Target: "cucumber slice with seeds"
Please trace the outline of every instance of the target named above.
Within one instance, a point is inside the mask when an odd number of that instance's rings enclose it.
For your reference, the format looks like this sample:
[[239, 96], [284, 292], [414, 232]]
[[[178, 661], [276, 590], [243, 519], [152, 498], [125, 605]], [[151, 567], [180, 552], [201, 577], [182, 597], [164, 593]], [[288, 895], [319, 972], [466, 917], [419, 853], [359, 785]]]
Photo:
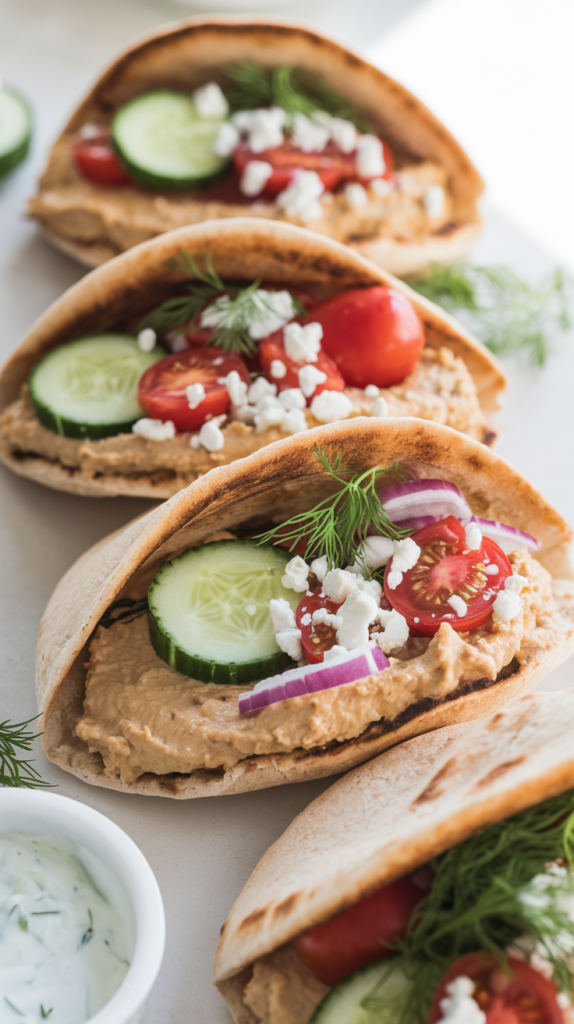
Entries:
[[57, 347], [38, 363], [29, 379], [30, 394], [39, 420], [47, 429], [66, 437], [99, 439], [130, 431], [134, 422], [144, 415], [137, 399], [139, 379], [149, 367], [167, 354], [159, 347], [148, 353], [141, 351], [134, 337], [120, 334], [107, 334], [77, 340]]
[[311, 1018], [310, 1024], [371, 1024], [375, 1021], [379, 1024], [397, 1024], [396, 1006], [411, 984], [407, 979], [403, 971], [396, 965], [390, 973], [390, 960], [383, 960], [356, 971], [334, 988], [323, 1000]]
[[4, 176], [25, 158], [28, 152], [32, 129], [32, 114], [30, 106], [21, 94], [6, 86], [1, 86], [0, 91], [0, 177]]
[[190, 549], [166, 564], [156, 574], [148, 594], [151, 640], [157, 654], [174, 669], [196, 680], [225, 684], [247, 684], [293, 667], [294, 661], [278, 649], [269, 608], [270, 598], [285, 598], [295, 610], [302, 596], [282, 586], [281, 578], [292, 555], [270, 545], [259, 546], [249, 541], [220, 541]]
[[156, 188], [184, 189], [201, 186], [217, 179], [225, 172], [230, 163], [230, 159], [217, 156], [212, 149], [223, 118], [201, 118], [191, 97], [184, 94], [165, 90], [146, 94], [128, 103], [117, 112], [112, 123], [112, 140], [115, 148], [132, 177], [143, 184]]

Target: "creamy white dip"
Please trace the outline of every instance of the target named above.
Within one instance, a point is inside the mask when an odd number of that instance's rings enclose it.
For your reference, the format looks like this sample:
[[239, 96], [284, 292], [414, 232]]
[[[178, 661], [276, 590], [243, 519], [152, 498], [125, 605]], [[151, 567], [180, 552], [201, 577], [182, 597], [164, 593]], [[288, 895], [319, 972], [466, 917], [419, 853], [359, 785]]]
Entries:
[[119, 884], [100, 860], [80, 846], [74, 846], [63, 838], [43, 838], [16, 833], [0, 836], [0, 1024], [39, 1024], [47, 1019], [52, 1024], [84, 1024], [108, 1002], [120, 985], [129, 968], [124, 921], [118, 912], [101, 894], [116, 891]]

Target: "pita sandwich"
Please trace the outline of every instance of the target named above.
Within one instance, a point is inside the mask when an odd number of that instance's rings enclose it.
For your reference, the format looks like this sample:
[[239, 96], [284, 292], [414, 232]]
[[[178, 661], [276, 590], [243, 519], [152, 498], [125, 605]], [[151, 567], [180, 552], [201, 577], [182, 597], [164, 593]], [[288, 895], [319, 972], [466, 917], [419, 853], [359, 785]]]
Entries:
[[[420, 275], [432, 262], [451, 262], [463, 257], [481, 229], [476, 203], [484, 184], [463, 149], [424, 105], [397, 82], [329, 38], [296, 24], [258, 18], [208, 17], [173, 23], [140, 39], [109, 66], [79, 106], [52, 149], [47, 167], [28, 209], [48, 239], [61, 250], [92, 268], [133, 246], [174, 228], [213, 219], [250, 215], [284, 220], [290, 218], [352, 246], [356, 251], [398, 276]], [[334, 90], [370, 133], [385, 140], [388, 166], [383, 171], [396, 187], [368, 186], [366, 195], [327, 188], [318, 210], [286, 213], [275, 199], [242, 195], [234, 170], [224, 172], [223, 182], [183, 191], [141, 184], [97, 185], [78, 172], [72, 153], [78, 139], [102, 129], [107, 132], [115, 112], [133, 99], [157, 90], [173, 90], [186, 95], [209, 84], [230, 85], [225, 69], [245, 63], [259, 67], [261, 76], [284, 66], [296, 68], [299, 75], [321, 81], [322, 110], [325, 92]], [[304, 144], [304, 163], [308, 168], [311, 143]], [[393, 160], [397, 171], [392, 178], [389, 160]], [[253, 150], [260, 161], [261, 146]], [[259, 107], [275, 101], [261, 101]]]
[[[41, 624], [37, 661], [37, 693], [44, 751], [53, 762], [88, 782], [121, 791], [182, 799], [235, 793], [330, 775], [350, 768], [411, 736], [491, 713], [530, 689], [574, 649], [574, 594], [569, 563], [570, 527], [526, 479], [488, 448], [448, 428], [415, 419], [359, 418], [281, 440], [232, 465], [216, 468], [163, 504], [89, 550], [65, 575], [50, 600]], [[477, 515], [523, 532], [507, 568], [524, 588], [512, 621], [486, 623], [480, 629], [461, 634], [444, 622], [432, 640], [420, 637], [388, 645], [390, 665], [350, 684], [290, 698], [246, 714], [239, 711], [239, 701], [255, 691], [236, 674], [225, 678], [234, 685], [200, 682], [177, 670], [177, 655], [155, 654], [148, 630], [148, 591], [159, 569], [184, 552], [210, 557], [238, 538], [252, 560], [262, 549], [250, 538], [338, 496], [340, 488], [323, 464], [340, 465], [348, 472], [387, 471], [390, 480], [400, 471], [419, 481], [439, 479]], [[245, 616], [257, 614], [247, 594], [228, 602], [235, 584], [225, 570], [226, 554], [206, 590], [199, 591], [200, 623], [193, 633], [194, 641], [217, 626], [219, 638], [207, 652], [209, 667], [229, 637], [248, 635]], [[320, 570], [315, 562], [304, 570], [305, 583], [280, 592], [296, 606]], [[335, 575], [350, 590], [375, 588], [382, 601], [382, 586], [338, 569]], [[534, 558], [520, 546], [528, 533], [540, 544]], [[303, 560], [296, 555], [280, 584]], [[281, 547], [272, 549], [279, 557], [292, 558]], [[205, 679], [222, 681], [210, 668]], [[183, 594], [177, 607], [191, 607]]]
[[[433, 901], [433, 886], [444, 883], [461, 858], [447, 864], [440, 856], [458, 845], [465, 855], [467, 891], [453, 880], [458, 908], [473, 906], [491, 880], [475, 882], [473, 855], [482, 850], [487, 872], [498, 873], [511, 893], [521, 875], [520, 858], [532, 838], [495, 827], [516, 814], [533, 826], [533, 808], [548, 800], [548, 820], [537, 828], [538, 841], [543, 845], [550, 829], [563, 840], [551, 809], [560, 807], [562, 824], [573, 808], [574, 764], [572, 737], [574, 726], [574, 690], [531, 694], [478, 721], [454, 724], [399, 745], [352, 771], [312, 802], [264, 855], [241, 892], [222, 929], [212, 977], [238, 1024], [305, 1024], [335, 1020], [342, 1024], [363, 1020], [357, 1000], [334, 1013], [334, 999], [317, 1005], [332, 990], [307, 969], [293, 944], [302, 936], [343, 912], [360, 901], [431, 862], [427, 950], [435, 951], [432, 914], [441, 903], [438, 895]], [[486, 909], [481, 920], [485, 928], [479, 938], [471, 925], [449, 936], [457, 912], [452, 907], [443, 916], [447, 963], [450, 949], [456, 948], [453, 959], [464, 956], [466, 969], [480, 961], [476, 953], [493, 934]], [[564, 867], [548, 865], [533, 853], [527, 879], [539, 872], [536, 882], [525, 887], [532, 905], [549, 906], [552, 899], [540, 900], [541, 893], [559, 893], [573, 885]], [[552, 978], [552, 964], [520, 943], [515, 919], [506, 939], [514, 955]], [[368, 980], [359, 996], [375, 988], [375, 978], [383, 979], [390, 957], [364, 970]], [[428, 1001], [405, 1019], [441, 1021], [436, 998], [430, 1018]], [[504, 957], [504, 916], [498, 918], [493, 946]], [[571, 1008], [562, 1015], [551, 996], [554, 1013], [531, 1019], [571, 1022]], [[418, 959], [418, 984], [424, 989], [430, 976], [421, 969], [424, 957]], [[432, 979], [436, 987], [446, 968], [441, 965], [444, 944]], [[411, 954], [416, 950], [416, 933], [406, 940]], [[486, 1020], [475, 1011], [457, 1019]], [[394, 1024], [400, 1016], [392, 1014], [379, 1018]], [[310, 944], [296, 946], [307, 958]], [[568, 1008], [568, 1000], [558, 998], [558, 1006]], [[399, 954], [398, 962], [405, 966], [408, 960]], [[384, 995], [385, 985], [371, 995]], [[499, 992], [506, 991], [503, 974]], [[444, 1020], [451, 1020], [443, 1004]], [[516, 864], [508, 867], [513, 852]]]
[[[499, 364], [489, 351], [444, 312], [342, 244], [291, 224], [239, 218], [179, 229], [142, 244], [91, 273], [59, 298], [32, 327], [0, 372], [0, 459], [15, 472], [57, 489], [89, 496], [169, 497], [210, 469], [249, 454], [295, 430], [319, 424], [311, 409], [295, 411], [303, 423], [288, 427], [245, 420], [245, 413], [257, 413], [256, 406], [232, 407], [217, 450], [204, 448], [201, 433], [181, 432], [161, 440], [133, 433], [129, 424], [114, 436], [63, 436], [41, 422], [27, 382], [42, 358], [59, 346], [87, 336], [138, 330], [132, 326], [151, 309], [184, 294], [194, 273], [173, 266], [184, 254], [203, 266], [207, 254], [223, 281], [264, 282], [265, 287], [303, 289], [307, 297], [319, 302], [349, 290], [381, 287], [393, 289], [410, 302], [424, 331], [424, 348], [416, 368], [400, 383], [382, 390], [390, 416], [415, 415], [443, 422], [489, 444], [496, 437], [486, 418], [496, 409], [505, 379]], [[355, 416], [372, 411], [374, 401], [363, 389], [346, 387], [347, 415]], [[245, 377], [249, 380], [247, 366], [235, 355]], [[126, 343], [139, 353], [134, 337]], [[218, 355], [216, 347], [201, 351]]]

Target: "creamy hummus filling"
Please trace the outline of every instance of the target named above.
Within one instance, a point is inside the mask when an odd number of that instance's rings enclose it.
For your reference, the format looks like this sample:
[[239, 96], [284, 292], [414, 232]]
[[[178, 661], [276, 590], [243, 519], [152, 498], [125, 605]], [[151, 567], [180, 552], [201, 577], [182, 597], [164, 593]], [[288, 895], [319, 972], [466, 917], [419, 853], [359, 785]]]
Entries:
[[[238, 190], [215, 186], [202, 190], [158, 194], [139, 186], [99, 187], [78, 175], [69, 153], [75, 139], [68, 136], [57, 142], [52, 151], [49, 165], [41, 180], [39, 193], [29, 201], [29, 212], [49, 232], [81, 245], [109, 247], [111, 256], [169, 230], [209, 220], [248, 215], [304, 223], [294, 218], [286, 218], [275, 202], [263, 200], [242, 201]], [[387, 196], [381, 197], [372, 189], [367, 189], [367, 202], [360, 206], [351, 205], [344, 192], [323, 196], [321, 203], [323, 216], [303, 225], [345, 243], [373, 238], [385, 238], [403, 241], [420, 241], [430, 234], [439, 232], [456, 219], [455, 203], [449, 191], [446, 170], [431, 160], [400, 167], [396, 174], [397, 185]], [[445, 195], [443, 207], [438, 216], [430, 217], [425, 206], [425, 192], [430, 185], [441, 185]]]
[[508, 622], [489, 622], [467, 634], [456, 633], [445, 620], [434, 638], [415, 638], [393, 651], [389, 667], [376, 675], [332, 689], [276, 703], [250, 714], [238, 714], [238, 694], [251, 688], [200, 683], [176, 672], [156, 655], [149, 640], [148, 623], [145, 613], [128, 622], [118, 622], [107, 628], [100, 625], [91, 644], [83, 715], [76, 728], [77, 735], [104, 758], [105, 772], [129, 784], [148, 771], [156, 774], [189, 773], [200, 768], [228, 770], [249, 756], [286, 753], [299, 749], [307, 750], [357, 738], [372, 724], [384, 720], [390, 724], [411, 706], [426, 698], [439, 701], [448, 698], [462, 684], [495, 679], [515, 658], [519, 665], [528, 660], [540, 645], [550, 649], [557, 637], [552, 625], [552, 598], [549, 573], [526, 553], [518, 551], [510, 556], [514, 571], [528, 579], [521, 612]]
[[[0, 418], [0, 437], [11, 452], [20, 455], [35, 455], [78, 472], [87, 477], [167, 472], [181, 478], [183, 486], [217, 465], [228, 464], [288, 435], [273, 426], [260, 433], [252, 426], [231, 419], [223, 428], [225, 443], [222, 450], [211, 453], [202, 448], [191, 449], [189, 434], [180, 434], [171, 440], [154, 441], [132, 434], [123, 434], [100, 440], [79, 440], [63, 437], [43, 427], [38, 420], [26, 385], [20, 397], [6, 409]], [[483, 442], [488, 435], [472, 378], [462, 359], [444, 347], [439, 350], [426, 348], [415, 370], [402, 383], [381, 391], [387, 402], [390, 416], [415, 416], [449, 426]], [[347, 388], [346, 392], [353, 401], [353, 416], [369, 414], [373, 400], [366, 398], [361, 389]], [[309, 428], [319, 424], [308, 409], [307, 418]]]

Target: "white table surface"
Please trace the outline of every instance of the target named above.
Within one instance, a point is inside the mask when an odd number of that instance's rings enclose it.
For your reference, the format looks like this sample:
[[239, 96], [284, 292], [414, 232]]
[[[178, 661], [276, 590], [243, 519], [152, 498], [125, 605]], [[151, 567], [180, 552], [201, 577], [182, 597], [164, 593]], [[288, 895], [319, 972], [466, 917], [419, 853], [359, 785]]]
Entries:
[[[220, 925], [256, 861], [299, 811], [329, 784], [328, 780], [227, 798], [182, 802], [117, 794], [86, 785], [48, 763], [38, 749], [38, 766], [61, 794], [86, 802], [109, 816], [132, 836], [149, 860], [162, 888], [169, 930], [162, 972], [147, 1005], [146, 1024], [192, 1021], [229, 1024], [228, 1012], [209, 980]], [[47, 146], [99, 68], [130, 38], [172, 15], [175, 7], [136, 0], [0, 0], [0, 69], [6, 80], [20, 86], [32, 100], [38, 117], [34, 149], [28, 162], [0, 186], [0, 357], [3, 361], [35, 317], [84, 273], [81, 268], [46, 245], [23, 216], [24, 203], [44, 159]], [[45, 605], [60, 576], [87, 547], [147, 507], [144, 500], [77, 498], [47, 490], [0, 469], [2, 512], [0, 524], [1, 606], [0, 620], [1, 716], [21, 720], [36, 713], [33, 680], [37, 628]], [[499, 450], [536, 483], [570, 520], [574, 522], [574, 484], [571, 468], [574, 353], [571, 336], [561, 341], [543, 372], [513, 365], [506, 407], [500, 421], [503, 432]], [[306, 7], [306, 18], [357, 46], [365, 46], [418, 2], [364, 3]], [[481, 262], [505, 261], [534, 278], [551, 268], [553, 261], [499, 216], [487, 210], [485, 234], [475, 251]], [[546, 678], [542, 688], [557, 689], [571, 685], [572, 669], [569, 662]]]

